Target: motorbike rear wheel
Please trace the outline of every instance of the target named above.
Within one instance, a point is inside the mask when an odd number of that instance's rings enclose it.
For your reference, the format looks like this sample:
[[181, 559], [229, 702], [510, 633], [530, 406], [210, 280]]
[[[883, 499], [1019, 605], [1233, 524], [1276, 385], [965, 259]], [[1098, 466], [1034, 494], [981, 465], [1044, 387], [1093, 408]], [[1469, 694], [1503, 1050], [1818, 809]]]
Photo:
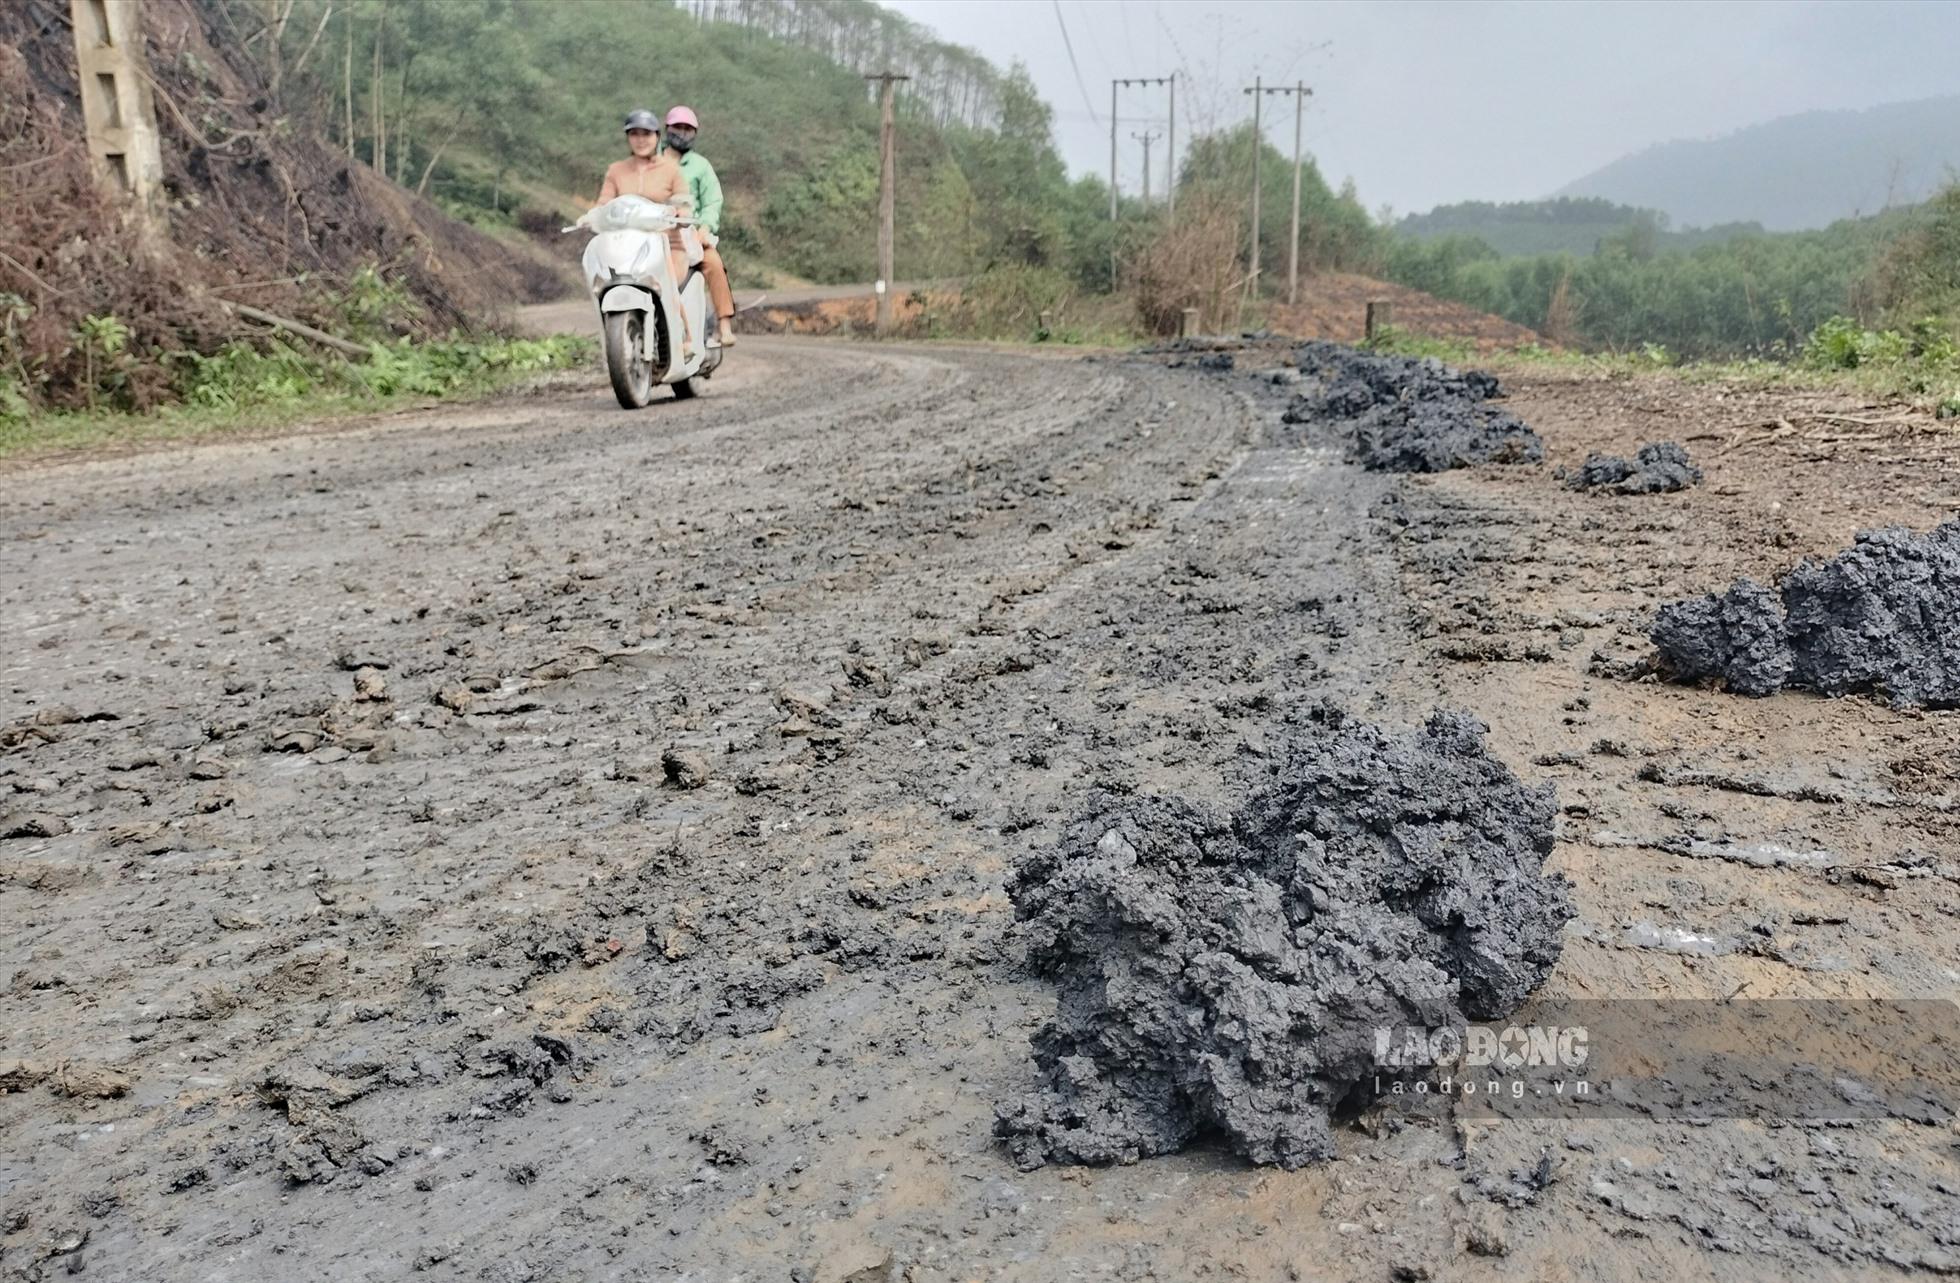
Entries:
[[674, 399], [679, 400], [693, 399], [701, 392], [698, 383], [699, 376], [691, 376], [676, 381], [672, 384]]
[[644, 313], [631, 310], [606, 313], [604, 319], [604, 344], [606, 361], [611, 383], [619, 404], [625, 409], [639, 409], [647, 405], [651, 397], [652, 385], [651, 364], [645, 354]]

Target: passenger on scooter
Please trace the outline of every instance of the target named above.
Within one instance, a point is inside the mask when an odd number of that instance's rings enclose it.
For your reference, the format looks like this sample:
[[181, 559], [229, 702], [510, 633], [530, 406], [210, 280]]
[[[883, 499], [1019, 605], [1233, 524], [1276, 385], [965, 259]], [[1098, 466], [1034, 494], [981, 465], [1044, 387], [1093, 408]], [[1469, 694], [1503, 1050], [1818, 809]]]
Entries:
[[734, 316], [735, 310], [725, 266], [716, 246], [723, 199], [721, 186], [712, 164], [692, 149], [700, 127], [695, 113], [687, 106], [676, 106], [667, 114], [664, 155], [675, 156], [688, 183], [704, 253], [701, 269], [719, 322], [720, 342], [725, 346], [735, 345]]
[[[608, 166], [595, 207], [627, 194], [675, 206], [683, 216], [691, 212], [694, 204], [691, 189], [676, 157], [659, 149], [660, 119], [648, 109], [635, 109], [626, 116], [624, 128], [630, 151], [629, 157]], [[669, 233], [669, 253], [675, 282], [685, 282], [687, 275], [686, 251], [678, 228]], [[683, 349], [691, 355], [695, 341], [690, 327], [683, 340]]]

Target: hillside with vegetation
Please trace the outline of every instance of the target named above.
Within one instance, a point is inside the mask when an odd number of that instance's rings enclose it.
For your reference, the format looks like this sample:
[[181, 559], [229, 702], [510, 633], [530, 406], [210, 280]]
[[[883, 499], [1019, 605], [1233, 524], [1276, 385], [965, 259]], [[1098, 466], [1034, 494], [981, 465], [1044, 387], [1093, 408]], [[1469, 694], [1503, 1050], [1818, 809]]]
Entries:
[[1960, 187], [1950, 187], [1924, 204], [1807, 232], [1746, 234], [1690, 250], [1667, 249], [1639, 226], [1603, 239], [1593, 253], [1504, 257], [1476, 238], [1458, 236], [1427, 240], [1397, 235], [1384, 246], [1385, 273], [1400, 283], [1485, 310], [1575, 346], [1620, 351], [1651, 347], [1686, 357], [1775, 356], [1799, 352], [1818, 329], [1840, 317], [1862, 324], [1947, 329], [1960, 314]]
[[1843, 111], [1817, 111], [1782, 117], [1717, 138], [1667, 142], [1621, 158], [1562, 187], [1554, 196], [1588, 197], [1665, 212], [1677, 225], [1707, 226], [1754, 221], [1771, 230], [1821, 229], [1833, 223], [1925, 201], [1960, 170], [1960, 95]]
[[1738, 223], [1714, 227], [1675, 229], [1667, 214], [1597, 198], [1559, 197], [1546, 200], [1500, 203], [1473, 201], [1442, 205], [1426, 213], [1406, 216], [1393, 225], [1396, 233], [1424, 241], [1456, 236], [1476, 238], [1503, 257], [1557, 253], [1592, 254], [1603, 241], [1632, 232], [1652, 237], [1658, 248], [1689, 249], [1765, 230], [1757, 223]]
[[[897, 256], [905, 277], [969, 277], [995, 270], [1023, 273], [1014, 289], [1042, 296], [1109, 288], [1112, 243], [1107, 186], [1094, 177], [1071, 180], [1052, 139], [1052, 112], [1022, 69], [1005, 70], [866, 0], [625, 0], [604, 4], [551, 5], [492, 0], [450, 0], [442, 6], [396, 6], [377, 0], [271, 0], [282, 19], [275, 46], [295, 112], [323, 122], [338, 146], [481, 225], [547, 228], [588, 201], [606, 164], [624, 153], [618, 121], [631, 106], [689, 103], [705, 122], [699, 149], [717, 165], [728, 198], [723, 231], [737, 275], [763, 264], [817, 284], [863, 281], [873, 277], [879, 172], [877, 103], [863, 73], [890, 68], [912, 77], [899, 90]], [[1354, 266], [1375, 234], [1353, 191], [1337, 192], [1309, 169], [1303, 242], [1307, 265]], [[1197, 192], [1249, 185], [1250, 133], [1244, 129], [1191, 143], [1184, 180]], [[1267, 262], [1283, 263], [1291, 164], [1267, 147]], [[1151, 213], [1127, 198], [1119, 263], [1131, 264]], [[261, 12], [267, 0], [213, 0], [240, 14]], [[1218, 256], [1233, 258], [1230, 230]]]
[[[0, 382], [0, 446], [19, 422], [43, 412], [115, 413], [184, 404], [216, 410], [279, 400], [316, 405], [343, 394], [358, 398], [445, 391], [503, 370], [551, 365], [565, 355], [559, 348], [510, 341], [497, 332], [512, 306], [557, 287], [556, 273], [392, 184], [323, 142], [316, 130], [279, 112], [279, 83], [239, 36], [230, 12], [200, 0], [148, 0], [141, 8], [147, 67], [157, 111], [166, 217], [157, 227], [140, 230], [92, 170], [84, 138], [76, 46], [66, 5], [0, 5]], [[309, 326], [326, 340], [294, 340], [295, 328], [271, 328], [268, 314]]]
[[[899, 253], [912, 275], [968, 271], [1018, 246], [1042, 258], [1063, 258], [1054, 231], [1097, 206], [1093, 190], [1079, 201], [1047, 142], [1046, 111], [1026, 77], [1001, 73], [984, 60], [871, 3], [744, 3], [739, 0], [624, 0], [603, 4], [543, 4], [490, 0], [451, 0], [441, 5], [397, 5], [378, 0], [279, 0], [283, 17], [276, 58], [296, 70], [288, 93], [295, 110], [323, 123], [338, 146], [463, 217], [488, 226], [522, 224], [542, 231], [591, 200], [605, 166], [625, 153], [619, 120], [631, 108], [689, 104], [704, 120], [700, 150], [716, 163], [727, 197], [724, 231], [738, 265], [762, 261], [818, 283], [868, 279], [874, 269], [879, 111], [863, 71], [889, 67], [911, 76], [901, 96]], [[256, 10], [260, 0], [219, 0], [233, 10]], [[338, 46], [336, 57], [308, 56], [317, 44]]]

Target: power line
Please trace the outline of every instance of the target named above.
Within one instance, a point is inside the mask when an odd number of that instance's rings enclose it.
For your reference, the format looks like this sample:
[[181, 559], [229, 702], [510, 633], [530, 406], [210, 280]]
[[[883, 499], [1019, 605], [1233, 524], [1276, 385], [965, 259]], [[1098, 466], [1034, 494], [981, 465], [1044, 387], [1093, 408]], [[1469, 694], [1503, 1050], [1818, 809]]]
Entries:
[[1184, 72], [1184, 78], [1196, 83], [1196, 77], [1192, 72], [1192, 62], [1184, 56], [1184, 49], [1178, 45], [1178, 34], [1170, 28], [1170, 24], [1164, 21], [1164, 10], [1158, 7], [1155, 0], [1151, 0], [1151, 16], [1156, 19], [1156, 24], [1164, 30], [1164, 37], [1170, 41], [1170, 51], [1178, 56], [1178, 71]]
[[[1101, 47], [1101, 39], [1098, 22], [1090, 20], [1085, 23], [1086, 35], [1085, 45], [1096, 62], [1105, 67], [1117, 65]], [[1074, 0], [1079, 9], [1082, 5], [1082, 0]]]
[[1099, 125], [1100, 121], [1096, 113], [1074, 53], [1059, 0], [1052, 0], [1054, 11], [1069, 60], [1083, 98], [1092, 119]]
[[1183, 73], [1186, 80], [1193, 84], [1197, 83], [1189, 63], [1182, 50], [1174, 33], [1164, 18], [1157, 0], [1153, 0], [1152, 10], [1158, 24], [1169, 41], [1178, 63], [1178, 69]]

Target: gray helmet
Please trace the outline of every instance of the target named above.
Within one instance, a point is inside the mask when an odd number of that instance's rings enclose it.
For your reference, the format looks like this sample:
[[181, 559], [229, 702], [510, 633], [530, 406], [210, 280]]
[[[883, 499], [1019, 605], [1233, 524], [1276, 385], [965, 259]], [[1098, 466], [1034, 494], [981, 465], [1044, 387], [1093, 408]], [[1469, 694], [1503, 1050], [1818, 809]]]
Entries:
[[650, 131], [656, 134], [661, 133], [661, 124], [659, 118], [650, 110], [642, 108], [630, 111], [626, 117], [623, 132], [630, 132], [637, 129]]

